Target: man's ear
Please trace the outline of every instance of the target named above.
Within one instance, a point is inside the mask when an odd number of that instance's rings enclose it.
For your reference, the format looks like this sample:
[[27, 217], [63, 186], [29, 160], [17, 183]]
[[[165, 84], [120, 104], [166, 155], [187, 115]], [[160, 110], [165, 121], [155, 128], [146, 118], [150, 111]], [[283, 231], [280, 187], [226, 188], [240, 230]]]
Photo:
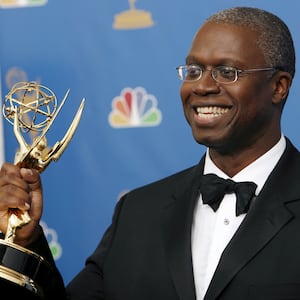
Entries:
[[284, 103], [288, 96], [291, 84], [292, 84], [292, 76], [287, 72], [281, 71], [279, 71], [273, 76], [272, 81], [274, 85], [273, 102], [275, 104], [280, 104], [281, 101], [284, 105]]

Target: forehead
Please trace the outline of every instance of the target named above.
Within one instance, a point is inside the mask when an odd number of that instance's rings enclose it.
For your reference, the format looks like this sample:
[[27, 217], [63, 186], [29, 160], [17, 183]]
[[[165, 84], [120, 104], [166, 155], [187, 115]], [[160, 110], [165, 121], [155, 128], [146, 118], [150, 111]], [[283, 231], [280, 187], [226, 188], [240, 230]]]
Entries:
[[221, 62], [213, 62], [217, 60], [235, 62], [243, 66], [252, 65], [258, 65], [262, 66], [265, 62], [264, 55], [257, 42], [260, 33], [249, 28], [225, 23], [221, 23], [207, 22], [199, 29], [194, 38], [187, 59], [188, 61], [192, 56], [194, 59], [205, 60], [207, 64], [217, 64]]

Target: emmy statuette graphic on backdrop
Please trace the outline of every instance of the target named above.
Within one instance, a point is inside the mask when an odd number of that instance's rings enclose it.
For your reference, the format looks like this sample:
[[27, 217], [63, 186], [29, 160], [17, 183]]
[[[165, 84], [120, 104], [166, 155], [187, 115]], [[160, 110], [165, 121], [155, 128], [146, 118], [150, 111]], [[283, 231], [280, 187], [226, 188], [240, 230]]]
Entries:
[[145, 28], [153, 26], [154, 24], [151, 13], [148, 12], [143, 10], [137, 9], [136, 10], [135, 4], [136, 0], [128, 0], [130, 8], [131, 9], [127, 10], [115, 15], [113, 27], [115, 29], [132, 29]]
[[[70, 90], [67, 91], [59, 107], [55, 94], [48, 88], [36, 82], [18, 82], [12, 88], [5, 98], [3, 106], [3, 115], [8, 122], [13, 125], [14, 134], [19, 144], [19, 149], [16, 151], [14, 163], [21, 167], [37, 169], [40, 173], [44, 171], [51, 161], [57, 161], [65, 150], [73, 136], [76, 130], [80, 120], [84, 106], [85, 99], [82, 100], [73, 120], [63, 138], [51, 147], [48, 146], [47, 141], [46, 134], [49, 130], [68, 96]], [[25, 295], [29, 295], [38, 299], [43, 299], [43, 291], [40, 284], [46, 280], [47, 274], [50, 270], [48, 264], [44, 258], [33, 252], [14, 243], [15, 231], [19, 228], [30, 222], [30, 215], [26, 212], [22, 212], [17, 209], [11, 209], [11, 214], [8, 221], [6, 233], [4, 239], [0, 239], [0, 279], [8, 284], [13, 286], [14, 290], [18, 288]]]

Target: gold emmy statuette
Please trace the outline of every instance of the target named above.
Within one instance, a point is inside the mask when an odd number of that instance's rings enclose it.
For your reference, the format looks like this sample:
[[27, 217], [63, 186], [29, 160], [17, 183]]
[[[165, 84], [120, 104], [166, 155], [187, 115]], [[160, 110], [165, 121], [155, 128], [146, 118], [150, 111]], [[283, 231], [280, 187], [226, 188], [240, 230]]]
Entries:
[[[5, 98], [3, 106], [3, 115], [8, 122], [13, 125], [14, 134], [19, 144], [19, 148], [16, 153], [14, 163], [20, 167], [33, 168], [42, 173], [51, 161], [57, 161], [65, 150], [73, 136], [76, 130], [80, 120], [84, 106], [85, 99], [83, 99], [72, 122], [63, 138], [50, 147], [47, 144], [46, 134], [53, 123], [69, 94], [69, 89], [58, 107], [57, 103], [57, 99], [54, 93], [48, 88], [35, 82], [20, 82], [15, 84]], [[15, 290], [19, 288], [21, 295], [29, 295], [38, 299], [43, 299], [43, 291], [41, 286], [46, 283], [50, 267], [44, 258], [33, 252], [14, 243], [14, 239], [16, 230], [31, 221], [29, 214], [16, 209], [11, 209], [11, 215], [8, 222], [6, 235], [4, 239], [0, 239], [0, 279]]]

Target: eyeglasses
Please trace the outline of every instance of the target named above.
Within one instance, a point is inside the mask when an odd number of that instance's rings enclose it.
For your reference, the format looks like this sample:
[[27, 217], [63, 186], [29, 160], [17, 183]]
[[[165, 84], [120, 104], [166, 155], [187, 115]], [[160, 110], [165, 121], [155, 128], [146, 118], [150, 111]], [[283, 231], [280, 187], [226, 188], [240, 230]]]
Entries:
[[216, 82], [224, 84], [228, 84], [233, 83], [237, 81], [241, 73], [248, 73], [264, 71], [275, 71], [277, 68], [270, 67], [264, 68], [248, 69], [244, 70], [238, 69], [234, 67], [224, 66], [219, 66], [215, 68], [211, 69], [206, 69], [202, 66], [194, 64], [189, 65], [183, 65], [176, 68], [179, 78], [184, 81], [196, 81], [200, 79], [206, 70], [211, 72], [211, 76]]

